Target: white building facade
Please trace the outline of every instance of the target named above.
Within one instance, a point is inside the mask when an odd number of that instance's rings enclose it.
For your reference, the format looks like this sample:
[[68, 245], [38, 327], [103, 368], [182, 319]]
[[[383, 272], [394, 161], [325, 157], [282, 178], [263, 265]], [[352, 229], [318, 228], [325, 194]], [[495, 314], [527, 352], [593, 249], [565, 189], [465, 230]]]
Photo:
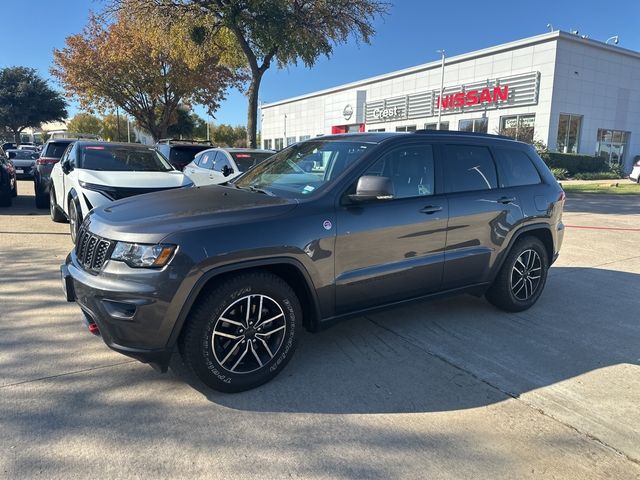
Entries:
[[561, 31], [556, 31], [445, 59], [443, 93], [440, 98], [442, 67], [438, 61], [261, 106], [261, 128], [263, 147], [279, 149], [296, 142], [328, 134], [375, 131], [411, 131], [436, 128], [439, 114], [441, 129], [461, 130], [505, 134], [524, 141], [541, 141], [553, 150], [569, 153], [600, 154], [612, 164], [621, 164], [628, 172], [636, 156], [640, 155], [640, 53]]

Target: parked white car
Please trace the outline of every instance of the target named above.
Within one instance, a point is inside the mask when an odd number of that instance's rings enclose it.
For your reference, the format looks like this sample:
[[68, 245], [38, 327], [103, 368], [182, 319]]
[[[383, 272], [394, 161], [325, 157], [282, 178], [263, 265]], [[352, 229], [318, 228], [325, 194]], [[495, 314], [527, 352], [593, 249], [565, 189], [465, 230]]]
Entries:
[[193, 182], [182, 173], [176, 170], [154, 148], [138, 144], [91, 141], [82, 141], [78, 140], [68, 146], [60, 161], [54, 165], [51, 174], [50, 203], [51, 219], [56, 222], [69, 221], [72, 238], [74, 242], [83, 217], [92, 209], [126, 197], [168, 189], [193, 186]]
[[220, 184], [231, 180], [276, 153], [275, 151], [269, 150], [250, 149], [240, 148], [214, 148], [200, 152], [195, 156], [193, 161], [184, 168], [184, 173], [198, 186], [216, 184]]
[[636, 156], [634, 160], [635, 160], [633, 166], [632, 171], [629, 177], [629, 179], [637, 183], [640, 183], [640, 156]]

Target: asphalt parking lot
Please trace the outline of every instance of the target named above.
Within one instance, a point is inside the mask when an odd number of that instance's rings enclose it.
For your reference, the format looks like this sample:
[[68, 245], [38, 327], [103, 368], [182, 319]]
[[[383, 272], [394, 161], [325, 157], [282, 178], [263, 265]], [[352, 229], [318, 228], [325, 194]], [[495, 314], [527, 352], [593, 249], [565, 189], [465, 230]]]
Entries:
[[72, 247], [67, 225], [51, 223], [47, 211], [35, 210], [30, 182], [21, 182], [13, 207], [0, 210], [0, 478], [366, 478], [394, 479], [527, 478], [640, 478], [640, 198], [633, 196], [572, 196], [565, 209], [566, 237], [560, 258], [551, 271], [546, 290], [537, 305], [527, 312], [511, 315], [496, 310], [483, 300], [469, 296], [414, 305], [354, 319], [318, 334], [306, 334], [296, 355], [282, 375], [261, 388], [232, 396], [209, 391], [186, 373], [178, 360], [166, 376], [107, 349], [101, 340], [83, 329], [78, 306], [64, 302], [57, 268]]

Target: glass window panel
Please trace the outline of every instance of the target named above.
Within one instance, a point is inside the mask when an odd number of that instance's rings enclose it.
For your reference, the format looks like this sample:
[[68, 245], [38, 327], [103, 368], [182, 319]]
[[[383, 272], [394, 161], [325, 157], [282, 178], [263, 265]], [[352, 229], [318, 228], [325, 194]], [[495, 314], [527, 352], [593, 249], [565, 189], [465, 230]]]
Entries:
[[476, 132], [483, 133], [487, 133], [488, 129], [488, 118], [484, 117], [474, 120], [474, 131]]
[[501, 187], [507, 187], [529, 185], [533, 185], [541, 183], [539, 174], [528, 155], [522, 151], [511, 148], [496, 148], [495, 150], [505, 178], [501, 178]]
[[384, 176], [390, 178], [394, 187], [394, 198], [407, 198], [430, 195], [434, 194], [434, 161], [432, 145], [419, 145], [409, 147], [399, 148], [386, 154], [366, 171], [365, 175]]
[[447, 154], [447, 161], [444, 165], [445, 169], [445, 181], [448, 186], [448, 192], [461, 192], [492, 189], [497, 188], [497, 178], [496, 169], [489, 149], [485, 147], [466, 145], [449, 145], [445, 147]]
[[473, 120], [467, 119], [459, 121], [458, 130], [460, 131], [473, 132]]

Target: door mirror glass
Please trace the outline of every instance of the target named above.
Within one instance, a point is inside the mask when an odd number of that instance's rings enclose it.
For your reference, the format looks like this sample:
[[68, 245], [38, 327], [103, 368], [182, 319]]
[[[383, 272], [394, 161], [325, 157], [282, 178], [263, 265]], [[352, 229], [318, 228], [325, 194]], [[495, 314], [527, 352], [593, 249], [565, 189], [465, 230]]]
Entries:
[[61, 168], [63, 172], [63, 173], [68, 174], [72, 169], [72, 167], [68, 158], [65, 158], [61, 163]]
[[231, 168], [227, 165], [225, 165], [222, 170], [223, 175], [226, 177], [230, 175], [234, 172], [232, 168]]
[[389, 200], [394, 198], [394, 189], [393, 184], [390, 178], [381, 176], [370, 176], [366, 175], [359, 178], [356, 187], [356, 193], [348, 196], [351, 201], [358, 202], [376, 200]]

